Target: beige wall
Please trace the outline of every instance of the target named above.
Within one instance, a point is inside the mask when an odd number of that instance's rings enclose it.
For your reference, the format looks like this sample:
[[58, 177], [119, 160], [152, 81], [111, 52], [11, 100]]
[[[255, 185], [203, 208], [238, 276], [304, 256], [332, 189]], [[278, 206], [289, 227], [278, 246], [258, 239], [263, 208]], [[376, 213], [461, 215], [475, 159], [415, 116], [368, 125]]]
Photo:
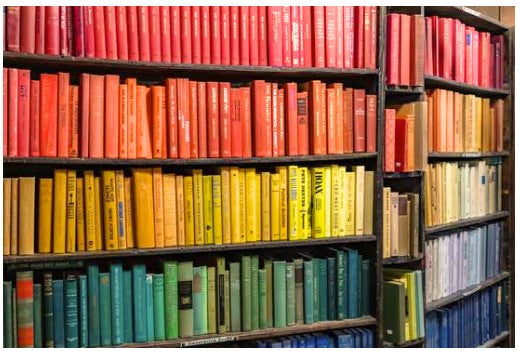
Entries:
[[515, 26], [515, 6], [468, 6], [471, 8], [493, 18], [500, 21], [508, 26]]

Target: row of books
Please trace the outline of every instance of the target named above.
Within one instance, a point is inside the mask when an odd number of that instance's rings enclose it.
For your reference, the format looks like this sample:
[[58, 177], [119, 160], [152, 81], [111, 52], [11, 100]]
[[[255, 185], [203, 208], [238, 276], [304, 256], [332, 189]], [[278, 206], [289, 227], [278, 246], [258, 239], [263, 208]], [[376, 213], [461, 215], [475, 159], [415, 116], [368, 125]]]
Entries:
[[466, 25], [456, 18], [447, 18], [435, 16], [425, 17], [425, 34], [426, 38], [425, 53], [425, 74], [437, 76], [479, 86], [502, 89], [505, 70], [504, 66], [505, 48], [503, 35], [493, 35], [489, 32], [482, 32], [477, 30], [472, 26]]
[[487, 161], [445, 162], [430, 164], [425, 173], [425, 226], [434, 226], [470, 218], [483, 216], [497, 212], [501, 210], [502, 169], [501, 160], [492, 158]]
[[488, 288], [466, 297], [444, 308], [441, 308], [427, 314], [426, 321], [427, 330], [426, 337], [426, 347], [431, 348], [475, 348], [483, 344], [499, 335], [503, 332], [508, 330], [507, 283], [502, 283]]
[[429, 151], [444, 152], [466, 152], [503, 151], [503, 135], [504, 99], [493, 100], [469, 94], [463, 94], [448, 90], [436, 89], [427, 92], [429, 131], [428, 139], [429, 143]]
[[[222, 244], [335, 237], [351, 235], [373, 235], [374, 171], [365, 171], [364, 166], [355, 166], [349, 171], [346, 166], [332, 165], [323, 167], [277, 167], [275, 172], [258, 172], [253, 168], [224, 167], [216, 174], [203, 174], [203, 170], [193, 170], [191, 175], [163, 173], [161, 168], [140, 168], [132, 170], [132, 176], [126, 177], [123, 170], [102, 170], [100, 178], [91, 170], [84, 170], [82, 179], [76, 170], [54, 169], [54, 178], [4, 178], [4, 255], [33, 255], [37, 246], [38, 253], [70, 253], [78, 251], [113, 250], [132, 248], [159, 248], [189, 245]], [[38, 186], [36, 199], [36, 181]]]
[[383, 268], [383, 275], [384, 279], [383, 286], [383, 319], [384, 341], [390, 342], [396, 345], [409, 341], [424, 337], [425, 333], [424, 321], [422, 271], [411, 271], [400, 269]]
[[390, 187], [383, 187], [383, 258], [402, 256], [419, 257], [419, 207], [420, 205], [419, 194], [415, 193], [405, 193], [393, 192]]
[[300, 84], [290, 82], [281, 84], [257, 80], [238, 86], [229, 82], [191, 81], [185, 78], [167, 78], [163, 84], [149, 85], [138, 84], [136, 78], [127, 78], [122, 82], [119, 75], [80, 74], [78, 85], [71, 84], [71, 76], [67, 71], [56, 74], [41, 73], [38, 79], [31, 80], [31, 70], [4, 68], [3, 84], [4, 114], [4, 156], [17, 157], [41, 156], [58, 157], [127, 158], [170, 158], [267, 157], [288, 155], [335, 154], [358, 152], [376, 152], [377, 97], [363, 90], [346, 87], [341, 83], [327, 83], [316, 80]]
[[355, 250], [343, 248], [311, 255], [304, 253], [272, 257], [265, 257], [241, 255], [231, 260], [219, 257], [210, 265], [196, 265], [191, 261], [164, 261], [162, 271], [151, 273], [143, 263], [124, 268], [121, 263], [110, 264], [109, 271], [101, 272], [97, 265], [88, 266], [85, 272], [66, 272], [61, 279], [52, 274], [29, 271], [17, 271], [15, 281], [4, 281], [4, 347], [81, 347], [110, 346], [138, 342], [156, 341], [190, 337], [198, 335], [258, 330], [273, 327], [278, 328], [301, 324], [312, 324], [316, 322], [359, 317], [370, 313], [369, 297], [370, 263]]
[[424, 30], [425, 26], [424, 15], [409, 15], [405, 14], [391, 13], [386, 16], [387, 34], [386, 67], [386, 81], [387, 85], [409, 86], [423, 86], [425, 43], [425, 34]]
[[8, 6], [6, 20], [7, 43], [6, 47], [9, 51], [68, 56], [90, 57], [139, 61], [231, 65], [248, 65], [300, 67], [376, 68], [377, 24], [377, 6], [159, 6]]
[[431, 240], [426, 241], [425, 267], [425, 279], [426, 301], [428, 302], [439, 299], [457, 292], [499, 275], [500, 271], [500, 248], [502, 223], [492, 223], [485, 226], [441, 236]]
[[327, 332], [318, 332], [271, 339], [261, 340], [256, 341], [253, 345], [258, 348], [344, 348], [374, 348], [374, 334], [373, 330], [366, 328], [350, 328], [348, 329], [335, 330]]
[[427, 104], [424, 98], [422, 100], [394, 106], [387, 106], [384, 113], [385, 122], [384, 157], [384, 172], [405, 172], [420, 171], [424, 170], [427, 165], [428, 154], [427, 141], [428, 130], [427, 109]]

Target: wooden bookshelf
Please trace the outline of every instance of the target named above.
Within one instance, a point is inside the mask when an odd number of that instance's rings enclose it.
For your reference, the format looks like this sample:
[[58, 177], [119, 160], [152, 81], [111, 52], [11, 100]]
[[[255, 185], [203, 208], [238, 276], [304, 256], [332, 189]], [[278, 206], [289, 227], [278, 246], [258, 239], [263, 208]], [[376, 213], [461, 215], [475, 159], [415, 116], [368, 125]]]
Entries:
[[466, 24], [475, 27], [477, 30], [486, 31], [496, 34], [501, 34], [508, 30], [508, 27], [502, 23], [490, 17], [468, 7], [462, 6], [424, 6], [425, 16], [437, 15], [444, 17], [451, 17], [461, 19], [459, 20]]
[[490, 340], [479, 346], [477, 347], [480, 348], [491, 348], [496, 347], [505, 341], [510, 337], [510, 333], [507, 331], [505, 331], [503, 332], [494, 338]]
[[427, 235], [438, 234], [442, 232], [449, 231], [457, 230], [468, 227], [476, 225], [482, 225], [489, 222], [503, 220], [509, 217], [509, 211], [501, 211], [499, 212], [479, 217], [461, 220], [449, 223], [425, 228], [425, 232]]
[[398, 179], [417, 178], [421, 178], [423, 175], [423, 171], [415, 171], [411, 172], [407, 172], [401, 173], [397, 172], [389, 173], [384, 173], [383, 177], [385, 178], [383, 179]]
[[491, 152], [430, 152], [428, 155], [429, 160], [463, 160], [470, 159], [491, 158], [496, 158], [498, 157], [505, 158], [509, 156], [509, 151], [493, 151]]
[[393, 265], [408, 264], [417, 263], [421, 263], [423, 259], [423, 253], [420, 253], [420, 255], [416, 257], [407, 256], [403, 256], [391, 257], [382, 259], [382, 265], [386, 266]]
[[499, 89], [484, 87], [476, 85], [469, 84], [457, 81], [436, 76], [425, 75], [425, 88], [428, 89], [433, 88], [437, 88], [446, 89], [468, 94], [472, 94], [484, 97], [491, 97], [502, 98], [507, 96], [510, 94], [510, 90], [506, 89]]

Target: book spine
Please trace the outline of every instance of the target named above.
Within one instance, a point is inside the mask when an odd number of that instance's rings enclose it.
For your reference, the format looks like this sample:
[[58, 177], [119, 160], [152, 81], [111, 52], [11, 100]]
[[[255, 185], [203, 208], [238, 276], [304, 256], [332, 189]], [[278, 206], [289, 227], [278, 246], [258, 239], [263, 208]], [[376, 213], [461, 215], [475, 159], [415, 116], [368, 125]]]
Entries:
[[17, 330], [17, 347], [34, 347], [34, 335], [33, 312], [34, 297], [33, 276], [33, 271], [22, 271], [20, 272], [16, 272], [16, 307], [17, 315], [16, 319], [17, 323], [15, 327]]
[[274, 314], [274, 327], [284, 327], [287, 325], [286, 318], [287, 309], [286, 308], [286, 261], [273, 261], [273, 282], [274, 294], [273, 298]]
[[65, 298], [64, 302], [65, 308], [65, 347], [79, 347], [79, 324], [78, 301], [78, 277], [73, 274], [67, 274], [65, 282]]
[[134, 315], [138, 318], [134, 318], [134, 342], [143, 342], [147, 341], [147, 322], [146, 315], [147, 311], [146, 296], [146, 275], [145, 266], [140, 264], [133, 267], [132, 275], [133, 299], [133, 307]]
[[[34, 338], [34, 347], [43, 347], [43, 341], [42, 318], [42, 284], [33, 284], [33, 316]], [[8, 335], [5, 332], [4, 335]]]
[[100, 334], [101, 346], [112, 346], [111, 309], [111, 277], [110, 273], [99, 273], [99, 290], [100, 328]]
[[111, 311], [112, 321], [111, 319], [112, 339], [112, 345], [118, 345], [124, 343], [124, 318], [128, 318], [124, 316], [123, 303], [123, 272], [121, 264], [112, 264], [110, 267], [110, 289]]
[[86, 275], [80, 275], [78, 282], [78, 292], [79, 290], [78, 299], [79, 308], [78, 306], [79, 314], [79, 347], [88, 347], [89, 338], [88, 331], [88, 284]]
[[13, 334], [13, 330], [15, 327], [13, 322], [13, 318], [12, 281], [3, 281], [3, 319], [4, 333], [3, 346], [7, 348], [12, 348], [14, 345]]
[[53, 323], [54, 319], [53, 314], [54, 311], [53, 306], [53, 295], [52, 274], [48, 273], [44, 273], [44, 324], [45, 328], [44, 332], [45, 338], [45, 347], [54, 347], [54, 328]]
[[65, 336], [64, 313], [64, 293], [63, 280], [53, 280], [52, 284], [53, 296], [53, 317], [54, 347], [65, 347]]
[[193, 299], [192, 291], [193, 271], [193, 266], [192, 262], [181, 262], [178, 266], [178, 295], [179, 325], [179, 337], [188, 337], [193, 336], [194, 328]]
[[156, 341], [165, 340], [166, 335], [165, 330], [165, 307], [164, 284], [164, 274], [153, 274], [153, 293], [154, 301], [153, 305], [154, 315], [154, 335]]
[[99, 281], [99, 270], [97, 266], [89, 266], [87, 270], [88, 299], [88, 325], [89, 347], [93, 347], [100, 346], [100, 308]]

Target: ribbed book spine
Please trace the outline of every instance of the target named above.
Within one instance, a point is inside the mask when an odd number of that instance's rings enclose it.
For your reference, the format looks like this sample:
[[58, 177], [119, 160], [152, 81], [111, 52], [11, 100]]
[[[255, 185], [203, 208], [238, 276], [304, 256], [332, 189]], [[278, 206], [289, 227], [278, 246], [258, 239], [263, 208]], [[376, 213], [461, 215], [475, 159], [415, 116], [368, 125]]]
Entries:
[[99, 271], [98, 266], [89, 266], [87, 270], [88, 299], [88, 327], [89, 347], [95, 347], [100, 346], [100, 304], [99, 287]]
[[164, 291], [164, 274], [153, 274], [153, 296], [154, 302], [153, 306], [154, 312], [154, 335], [156, 341], [165, 340], [165, 313], [164, 306], [165, 308]]
[[77, 280], [77, 276], [73, 274], [67, 274], [65, 281], [65, 347], [79, 347], [78, 326], [78, 297]]
[[44, 273], [44, 316], [45, 334], [44, 338], [45, 342], [45, 347], [54, 347], [54, 343], [53, 312], [53, 289], [52, 274], [48, 273]]
[[89, 336], [88, 331], [88, 290], [87, 275], [80, 275], [79, 278], [79, 331], [80, 347], [88, 347]]
[[178, 289], [177, 279], [178, 275], [178, 266], [176, 261], [172, 261], [170, 262], [165, 262], [164, 267], [165, 313], [165, 333], [166, 339], [173, 339], [178, 338]]
[[13, 312], [12, 289], [12, 282], [3, 282], [3, 341], [4, 339], [3, 346], [6, 348], [10, 348], [14, 347], [13, 336]]
[[124, 319], [123, 302], [123, 273], [121, 264], [112, 264], [110, 267], [110, 289], [111, 293], [110, 298], [111, 305], [112, 329], [112, 345], [118, 345], [124, 343], [123, 328]]
[[18, 347], [33, 347], [34, 343], [33, 311], [33, 271], [24, 271], [22, 272], [16, 272], [16, 282], [17, 326], [17, 343]]
[[64, 310], [64, 291], [63, 280], [53, 280], [52, 284], [53, 309], [53, 320], [54, 342], [54, 348], [61, 348], [65, 347]]
[[101, 346], [111, 346], [112, 342], [111, 314], [111, 278], [110, 273], [103, 272], [105, 273], [99, 273], [99, 289], [100, 325], [100, 334]]
[[133, 322], [134, 318], [133, 313], [133, 300], [132, 279], [132, 275], [131, 271], [123, 271], [123, 337], [124, 343], [128, 343], [133, 341]]

